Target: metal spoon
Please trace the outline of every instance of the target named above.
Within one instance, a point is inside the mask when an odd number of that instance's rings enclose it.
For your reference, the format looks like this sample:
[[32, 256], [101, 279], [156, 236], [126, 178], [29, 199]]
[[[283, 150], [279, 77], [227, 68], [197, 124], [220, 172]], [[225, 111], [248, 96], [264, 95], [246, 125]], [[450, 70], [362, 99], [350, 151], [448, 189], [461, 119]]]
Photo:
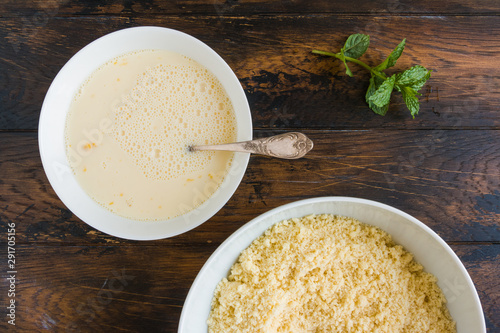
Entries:
[[189, 151], [214, 150], [218, 150], [240, 152], [252, 153], [287, 159], [297, 159], [302, 157], [313, 148], [313, 142], [305, 134], [298, 132], [289, 132], [284, 134], [248, 141], [215, 145], [208, 145], [190, 146]]

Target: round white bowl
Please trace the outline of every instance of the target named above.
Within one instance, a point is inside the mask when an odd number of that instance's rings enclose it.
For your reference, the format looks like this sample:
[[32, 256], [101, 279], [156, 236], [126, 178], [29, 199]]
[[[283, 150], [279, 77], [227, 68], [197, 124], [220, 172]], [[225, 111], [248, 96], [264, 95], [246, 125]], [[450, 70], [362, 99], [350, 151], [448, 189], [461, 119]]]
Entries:
[[150, 222], [132, 220], [117, 215], [103, 208], [87, 195], [77, 182], [69, 165], [65, 149], [65, 124], [67, 112], [76, 92], [91, 73], [112, 58], [137, 50], [150, 49], [161, 49], [177, 52], [193, 59], [211, 71], [219, 80], [225, 89], [234, 107], [237, 124], [237, 141], [252, 140], [252, 124], [250, 111], [245, 94], [236, 76], [224, 60], [211, 48], [194, 37], [175, 30], [158, 27], [137, 27], [122, 30], [106, 35], [89, 44], [72, 57], [59, 72], [47, 92], [42, 108], [39, 123], [39, 147], [43, 166], [50, 183], [61, 200], [75, 215], [91, 226], [105, 233], [121, 238], [137, 240], [152, 240], [174, 236], [194, 228], [206, 221], [221, 209], [234, 193], [244, 175], [249, 159], [249, 154], [236, 153], [227, 175], [217, 191], [199, 207], [181, 216], [167, 220]]
[[472, 281], [462, 263], [453, 251], [435, 232], [413, 217], [399, 210], [384, 204], [368, 200], [348, 197], [321, 197], [294, 202], [276, 208], [257, 217], [240, 228], [218, 247], [202, 268], [192, 285], [182, 309], [178, 331], [180, 333], [206, 333], [208, 329], [206, 322], [211, 308], [211, 303], [216, 286], [225, 277], [243, 250], [272, 225], [286, 219], [313, 214], [327, 213], [352, 217], [371, 225], [378, 227], [392, 235], [394, 241], [413, 253], [416, 260], [424, 266], [424, 270], [438, 277], [438, 285], [443, 291], [448, 301], [448, 308], [452, 317], [457, 322], [457, 333], [486, 332], [485, 323], [480, 301]]

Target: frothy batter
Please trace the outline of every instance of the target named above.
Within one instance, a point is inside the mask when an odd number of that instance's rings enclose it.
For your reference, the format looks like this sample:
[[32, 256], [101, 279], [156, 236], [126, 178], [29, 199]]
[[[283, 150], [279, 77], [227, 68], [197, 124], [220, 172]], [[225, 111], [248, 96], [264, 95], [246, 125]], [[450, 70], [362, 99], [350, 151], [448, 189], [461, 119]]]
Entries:
[[234, 142], [236, 138], [236, 122], [233, 107], [223, 87], [214, 75], [195, 61], [179, 54], [161, 50], [146, 50], [124, 55], [109, 61], [92, 74], [77, 93], [68, 113], [66, 127], [66, 140], [68, 159], [77, 179], [85, 191], [101, 205], [122, 216], [140, 220], [160, 220], [175, 217], [197, 207], [215, 192], [224, 178], [231, 163], [233, 152], [188, 152], [187, 147], [192, 144], [216, 144]]

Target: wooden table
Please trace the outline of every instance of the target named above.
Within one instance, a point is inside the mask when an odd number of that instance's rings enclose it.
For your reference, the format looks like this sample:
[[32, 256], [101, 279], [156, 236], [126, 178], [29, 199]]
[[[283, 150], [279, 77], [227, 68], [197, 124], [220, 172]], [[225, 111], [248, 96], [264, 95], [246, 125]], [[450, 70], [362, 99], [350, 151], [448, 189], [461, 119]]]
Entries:
[[[350, 196], [376, 200], [410, 213], [434, 230], [450, 245], [464, 263], [479, 293], [489, 332], [500, 332], [500, 36], [500, 6], [496, 0], [408, 1], [237, 1], [133, 1], [3, 0], [0, 5], [0, 219], [1, 238], [0, 329], [16, 329], [20, 332], [64, 331], [77, 332], [175, 332], [184, 301], [193, 280], [211, 253], [230, 235], [249, 220], [270, 209], [296, 200], [321, 196]], [[43, 171], [38, 151], [37, 124], [43, 98], [53, 78], [68, 59], [87, 43], [115, 30], [144, 24], [179, 29], [207, 43], [227, 61], [239, 78], [251, 106], [255, 138], [297, 129], [314, 139], [315, 149], [305, 158], [291, 162], [252, 155], [245, 177], [235, 194], [219, 213], [196, 229], [171, 239], [143, 242], [123, 240], [98, 232], [74, 216], [55, 195]], [[311, 54], [313, 48], [337, 51], [352, 32], [370, 34], [371, 46], [362, 60], [375, 66], [405, 37], [408, 45], [395, 68], [404, 69], [418, 63], [434, 71], [432, 77], [422, 91], [420, 114], [413, 120], [400, 98], [395, 96], [387, 116], [374, 115], [363, 101], [369, 76], [362, 68], [352, 65], [355, 77], [347, 77], [340, 61]], [[7, 232], [13, 222], [16, 234], [16, 327], [8, 325]]]

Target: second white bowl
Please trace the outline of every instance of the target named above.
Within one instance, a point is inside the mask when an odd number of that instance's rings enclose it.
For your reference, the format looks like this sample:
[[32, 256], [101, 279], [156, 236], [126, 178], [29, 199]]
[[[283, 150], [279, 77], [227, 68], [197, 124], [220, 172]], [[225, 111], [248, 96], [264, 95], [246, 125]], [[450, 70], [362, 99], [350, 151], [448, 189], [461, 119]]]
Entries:
[[206, 333], [208, 328], [206, 322], [208, 318], [214, 291], [218, 283], [225, 277], [243, 250], [272, 225], [286, 219], [308, 215], [326, 213], [353, 217], [364, 223], [378, 227], [392, 235], [394, 241], [413, 253], [416, 261], [422, 264], [425, 270], [438, 278], [438, 285], [443, 291], [448, 301], [448, 308], [452, 317], [457, 322], [457, 333], [486, 332], [485, 323], [480, 301], [472, 281], [460, 260], [447, 244], [433, 231], [415, 218], [393, 207], [369, 200], [346, 197], [321, 197], [294, 202], [274, 209], [257, 217], [240, 228], [223, 243], [219, 247], [206, 262], [193, 283], [183, 307], [178, 330], [179, 333]]

